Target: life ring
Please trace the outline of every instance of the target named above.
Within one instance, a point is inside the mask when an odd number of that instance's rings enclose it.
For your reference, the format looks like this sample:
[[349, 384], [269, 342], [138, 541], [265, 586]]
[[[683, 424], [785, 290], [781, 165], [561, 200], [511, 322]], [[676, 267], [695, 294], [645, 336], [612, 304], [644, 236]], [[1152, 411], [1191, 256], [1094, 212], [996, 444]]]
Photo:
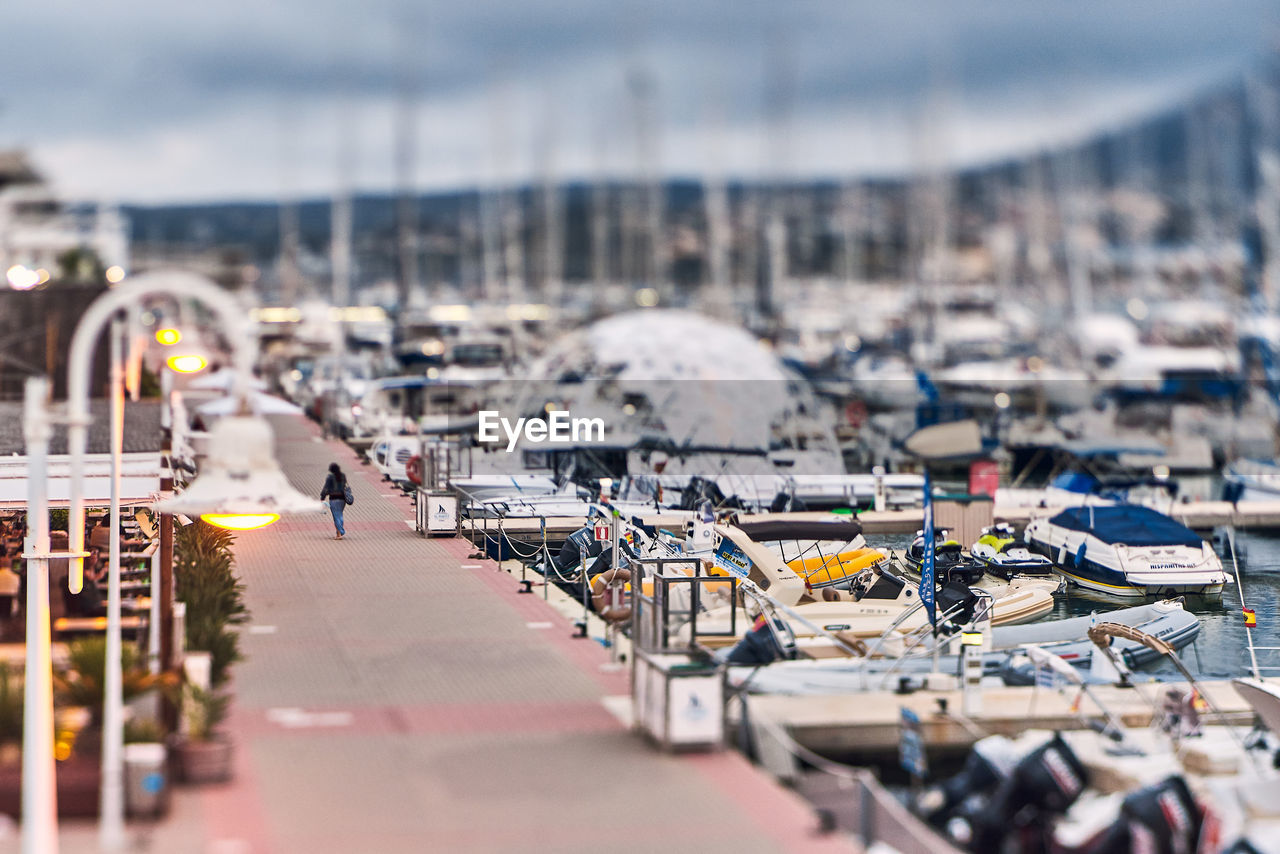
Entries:
[[860, 400], [856, 399], [850, 401], [846, 404], [844, 412], [846, 421], [849, 426], [855, 428], [860, 428], [863, 424], [867, 415], [867, 410], [865, 404]]
[[405, 463], [406, 476], [411, 483], [420, 486], [422, 483], [422, 459], [420, 455], [412, 455]]
[[592, 580], [591, 586], [593, 607], [599, 616], [607, 622], [613, 623], [624, 622], [632, 617], [632, 606], [629, 600], [624, 604], [617, 603], [611, 591], [615, 589], [614, 581], [626, 586], [631, 581], [632, 575], [627, 568], [619, 568], [605, 571]]

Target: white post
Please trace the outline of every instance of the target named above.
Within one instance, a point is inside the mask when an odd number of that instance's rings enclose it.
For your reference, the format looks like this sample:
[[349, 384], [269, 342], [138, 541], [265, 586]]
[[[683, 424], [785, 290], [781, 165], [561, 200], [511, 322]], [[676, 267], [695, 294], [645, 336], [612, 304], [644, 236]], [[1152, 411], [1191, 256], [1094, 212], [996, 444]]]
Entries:
[[120, 850], [124, 843], [123, 768], [122, 763], [123, 735], [122, 657], [120, 567], [120, 496], [122, 460], [124, 399], [122, 349], [123, 324], [118, 318], [112, 320], [109, 334], [110, 368], [111, 467], [109, 568], [102, 741], [102, 777], [100, 791], [100, 812], [99, 839], [101, 848], [106, 851]]
[[49, 566], [50, 538], [47, 499], [47, 454], [51, 431], [47, 411], [48, 379], [32, 377], [27, 379], [25, 389], [24, 428], [27, 456], [28, 528], [24, 551], [27, 582], [23, 760], [22, 766], [22, 854], [57, 854], [58, 848], [52, 681]]
[[159, 371], [162, 403], [160, 412], [162, 429], [172, 431], [173, 422], [172, 413], [172, 373], [162, 364]]
[[[152, 548], [152, 554], [149, 560], [150, 576], [150, 601], [148, 631], [148, 648], [149, 670], [152, 674], [159, 674], [162, 669], [160, 658], [161, 586], [161, 552], [157, 541]], [[159, 539], [159, 520], [157, 519], [156, 539]]]

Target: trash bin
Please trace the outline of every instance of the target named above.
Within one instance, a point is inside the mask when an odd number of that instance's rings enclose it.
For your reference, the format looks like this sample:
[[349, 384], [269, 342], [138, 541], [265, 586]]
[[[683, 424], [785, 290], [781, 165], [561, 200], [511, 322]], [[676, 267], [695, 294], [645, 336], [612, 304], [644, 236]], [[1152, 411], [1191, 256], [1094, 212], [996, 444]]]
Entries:
[[167, 807], [169, 784], [166, 762], [166, 748], [160, 743], [134, 743], [124, 745], [123, 751], [126, 809], [129, 815], [136, 817], [155, 817], [163, 814]]
[[717, 750], [723, 746], [725, 733], [724, 720], [725, 668], [719, 664], [696, 660], [685, 654], [656, 654], [636, 650], [633, 654], [635, 663], [633, 703], [641, 730], [665, 750]]

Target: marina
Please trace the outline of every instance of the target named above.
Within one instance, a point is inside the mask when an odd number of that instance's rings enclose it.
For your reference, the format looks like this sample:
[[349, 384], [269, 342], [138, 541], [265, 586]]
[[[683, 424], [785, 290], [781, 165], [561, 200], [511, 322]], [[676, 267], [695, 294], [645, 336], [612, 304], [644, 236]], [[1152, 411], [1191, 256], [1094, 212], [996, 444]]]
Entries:
[[21, 8], [1, 63], [12, 66], [0, 129], [0, 854], [396, 854], [400, 852], [843, 852], [876, 854], [1280, 854], [1280, 61], [1273, 10], [1252, 0], [1151, 9], [1101, 4], [853, 5], [499, 3], [309, 7], [286, 0], [269, 9], [110, 8]]

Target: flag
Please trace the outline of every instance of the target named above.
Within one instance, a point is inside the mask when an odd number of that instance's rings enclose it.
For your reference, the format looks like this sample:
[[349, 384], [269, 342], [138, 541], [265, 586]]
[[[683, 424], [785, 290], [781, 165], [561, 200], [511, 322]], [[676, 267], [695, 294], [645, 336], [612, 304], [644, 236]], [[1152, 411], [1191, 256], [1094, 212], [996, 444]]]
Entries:
[[1253, 608], [1242, 608], [1246, 628], [1252, 628], [1256, 627], [1256, 614]]
[[931, 481], [927, 467], [924, 474], [923, 525], [924, 555], [919, 586], [919, 595], [927, 611], [931, 625], [936, 626], [935, 603], [935, 544]]

